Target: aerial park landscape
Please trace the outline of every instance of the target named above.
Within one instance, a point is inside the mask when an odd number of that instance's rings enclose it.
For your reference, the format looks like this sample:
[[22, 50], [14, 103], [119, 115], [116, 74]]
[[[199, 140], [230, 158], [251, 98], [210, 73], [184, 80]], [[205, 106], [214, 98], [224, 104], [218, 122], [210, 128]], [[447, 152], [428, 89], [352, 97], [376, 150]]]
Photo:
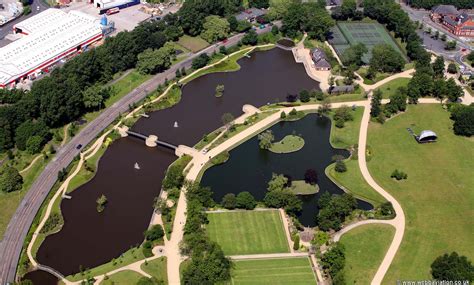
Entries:
[[[474, 226], [472, 213], [474, 178], [470, 173], [474, 165], [474, 145], [471, 126], [473, 97], [468, 84], [461, 84], [461, 77], [451, 73], [443, 57], [428, 52], [395, 25], [378, 13], [384, 9], [395, 10], [413, 33], [418, 29], [399, 5], [390, 1], [364, 0], [364, 13], [354, 9], [346, 16], [331, 14], [314, 3], [292, 3], [265, 28], [256, 25], [243, 33], [216, 35], [214, 40], [207, 40], [210, 30], [201, 34], [211, 45], [180, 59], [172, 55], [176, 49], [190, 49], [182, 41], [169, 41], [157, 50], [167, 54], [169, 62], [165, 67], [140, 54], [135, 68], [107, 83], [112, 88], [125, 79], [122, 98], [143, 92], [142, 98], [130, 104], [90, 141], [78, 147], [79, 153], [68, 166], [59, 171], [57, 180], [41, 206], [28, 230], [15, 271], [17, 281], [38, 284], [221, 284], [393, 284], [400, 280], [441, 280], [472, 281], [474, 270], [471, 263], [474, 253], [471, 238]], [[103, 113], [98, 109], [83, 116], [88, 123], [101, 117]], [[49, 163], [36, 158], [19, 173], [28, 173], [35, 163]], [[315, 17], [325, 25], [302, 25]], [[181, 7], [183, 15], [195, 4], [191, 1]], [[115, 99], [104, 106], [115, 106], [123, 99]], [[129, 75], [138, 78], [133, 89]], [[349, 0], [342, 7], [357, 5]], [[163, 26], [178, 23], [170, 20]]]

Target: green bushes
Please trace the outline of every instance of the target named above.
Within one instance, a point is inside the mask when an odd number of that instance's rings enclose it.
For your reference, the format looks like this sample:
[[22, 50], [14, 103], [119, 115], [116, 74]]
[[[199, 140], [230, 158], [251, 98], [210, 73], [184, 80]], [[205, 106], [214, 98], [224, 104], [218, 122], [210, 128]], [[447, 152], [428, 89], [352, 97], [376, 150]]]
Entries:
[[152, 242], [160, 239], [163, 238], [164, 234], [163, 228], [162, 226], [157, 224], [158, 225], [154, 225], [149, 229], [144, 232], [144, 235], [145, 239]]
[[6, 166], [0, 173], [0, 191], [8, 193], [10, 192], [17, 191], [22, 189], [23, 181], [23, 179], [16, 168]]
[[339, 284], [345, 284], [344, 279], [343, 270], [345, 266], [345, 251], [343, 245], [339, 243], [337, 243], [332, 247], [322, 256], [321, 261], [322, 266], [325, 272], [331, 276], [334, 285]]
[[395, 169], [392, 173], [390, 177], [393, 178], [395, 178], [397, 180], [407, 179], [407, 174], [402, 171], [400, 171], [397, 169]]
[[235, 194], [231, 193], [229, 193], [223, 196], [221, 203], [222, 207], [223, 207], [230, 210], [235, 209], [237, 205], [237, 202]]
[[293, 248], [294, 250], [298, 250], [300, 246], [300, 239], [299, 235], [296, 235], [293, 241], [294, 242], [293, 244]]
[[466, 256], [459, 256], [456, 251], [449, 254], [445, 254], [437, 258], [431, 265], [431, 272], [432, 276], [435, 280], [456, 281], [460, 282], [462, 281], [466, 281], [470, 282], [474, 281], [474, 267], [471, 263]]
[[51, 213], [41, 230], [40, 233], [44, 234], [48, 234], [53, 233], [59, 230], [64, 222], [61, 214], [54, 212], [52, 213]]
[[349, 216], [356, 207], [357, 203], [355, 198], [352, 195], [345, 193], [341, 195], [330, 195], [329, 192], [324, 192], [320, 197], [318, 203], [319, 211], [318, 215], [316, 219], [319, 229], [324, 231], [328, 231], [331, 229], [335, 230], [339, 230], [346, 217]]
[[335, 171], [341, 173], [348, 171], [347, 170], [347, 168], [345, 162], [342, 160], [338, 160], [337, 162], [336, 160]]
[[249, 192], [245, 191], [239, 193], [236, 198], [236, 207], [242, 209], [252, 210], [256, 207], [257, 203], [255, 199]]
[[102, 194], [96, 201], [97, 205], [96, 208], [99, 213], [103, 212], [108, 201], [107, 200], [106, 196]]
[[170, 165], [168, 169], [165, 177], [163, 180], [162, 184], [164, 191], [174, 188], [181, 188], [182, 185], [184, 181], [184, 175], [183, 173], [184, 169], [191, 159], [191, 157], [187, 156], [183, 156], [172, 164]]

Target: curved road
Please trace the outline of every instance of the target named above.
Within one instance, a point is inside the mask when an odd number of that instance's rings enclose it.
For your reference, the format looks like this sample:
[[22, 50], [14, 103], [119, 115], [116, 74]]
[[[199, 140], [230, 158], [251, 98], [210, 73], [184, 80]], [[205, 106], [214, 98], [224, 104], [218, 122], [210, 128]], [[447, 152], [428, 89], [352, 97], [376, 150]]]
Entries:
[[[45, 168], [33, 184], [25, 196], [17, 209], [8, 226], [3, 239], [0, 245], [0, 284], [5, 284], [14, 281], [19, 257], [27, 234], [35, 216], [57, 179], [57, 173], [62, 169], [68, 166], [72, 161], [80, 152], [76, 147], [78, 144], [87, 145], [104, 129], [108, 126], [122, 113], [128, 111], [129, 106], [141, 100], [150, 92], [155, 90], [159, 85], [164, 83], [166, 78], [170, 79], [174, 78], [176, 70], [184, 67], [189, 70], [193, 59], [204, 52], [210, 54], [219, 49], [220, 45], [224, 45], [227, 47], [237, 44], [243, 36], [243, 34], [238, 34], [229, 38], [225, 44], [215, 44], [191, 56], [186, 60], [179, 63], [162, 73], [156, 75], [131, 92], [126, 95], [113, 105], [102, 112], [95, 120], [91, 122], [77, 135], [67, 144], [60, 148], [55, 157]], [[267, 26], [266, 28], [257, 30], [258, 34], [269, 32], [272, 26]]]

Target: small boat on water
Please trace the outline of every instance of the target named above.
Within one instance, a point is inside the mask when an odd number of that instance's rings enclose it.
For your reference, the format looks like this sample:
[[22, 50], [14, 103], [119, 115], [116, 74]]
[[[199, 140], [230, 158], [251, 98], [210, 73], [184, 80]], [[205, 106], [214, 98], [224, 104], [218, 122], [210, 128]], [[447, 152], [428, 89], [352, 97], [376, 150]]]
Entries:
[[138, 163], [137, 162], [134, 164], [134, 168], [138, 170], [140, 169], [140, 167]]

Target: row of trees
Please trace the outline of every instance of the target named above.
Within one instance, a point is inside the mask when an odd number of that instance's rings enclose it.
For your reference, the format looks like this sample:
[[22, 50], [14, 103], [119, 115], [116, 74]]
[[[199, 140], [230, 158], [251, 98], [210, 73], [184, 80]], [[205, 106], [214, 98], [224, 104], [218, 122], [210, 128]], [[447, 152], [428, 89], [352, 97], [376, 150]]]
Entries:
[[324, 231], [334, 230], [336, 231], [340, 230], [342, 224], [345, 220], [346, 217], [350, 215], [357, 205], [356, 199], [352, 195], [345, 193], [341, 195], [330, 195], [329, 192], [324, 192], [320, 197], [318, 201], [319, 212], [317, 218], [317, 224], [320, 229]]
[[302, 3], [292, 2], [289, 6], [283, 18], [281, 31], [288, 36], [294, 38], [302, 34], [302, 32], [307, 32], [308, 36], [314, 39], [325, 40], [330, 31], [330, 28], [335, 25], [335, 21], [333, 20], [324, 6], [325, 4], [321, 2], [315, 3]]

